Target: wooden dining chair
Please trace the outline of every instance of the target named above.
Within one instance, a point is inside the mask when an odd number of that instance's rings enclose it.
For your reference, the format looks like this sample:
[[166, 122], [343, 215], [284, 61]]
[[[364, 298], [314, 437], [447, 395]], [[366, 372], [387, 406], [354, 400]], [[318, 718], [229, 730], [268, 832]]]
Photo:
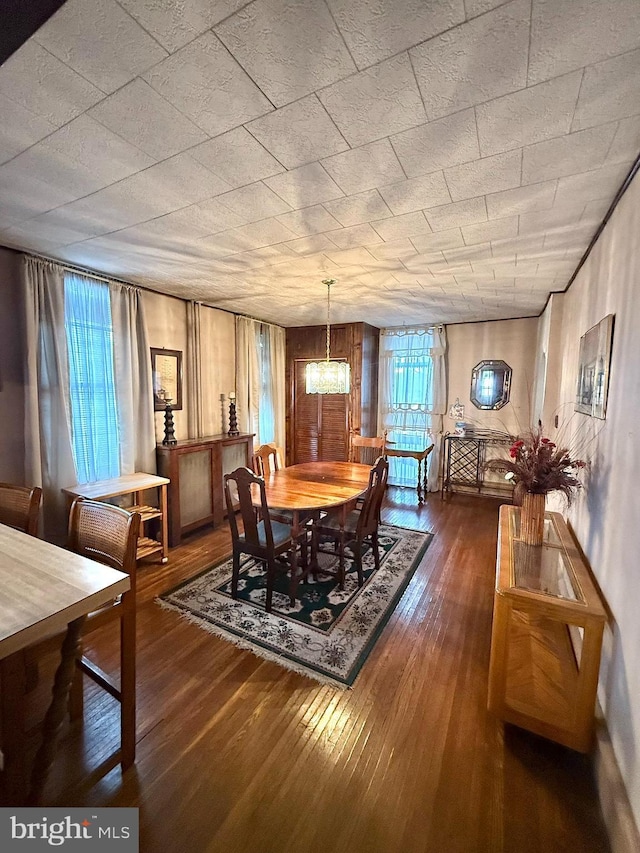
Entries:
[[[274, 583], [277, 572], [289, 573], [289, 591], [290, 605], [294, 607], [298, 584], [307, 573], [306, 558], [299, 567], [297, 556], [298, 545], [307, 537], [308, 529], [303, 527], [298, 539], [294, 539], [292, 526], [272, 519], [267, 503], [264, 478], [257, 476], [247, 468], [239, 468], [224, 476], [225, 497], [232, 538], [233, 555], [232, 598], [237, 599], [241, 555], [246, 554], [264, 563], [266, 570], [266, 611], [271, 613]], [[260, 498], [258, 507], [253, 505], [252, 487], [257, 490]], [[235, 510], [238, 504], [244, 532], [240, 532]], [[278, 558], [288, 553], [288, 563], [278, 563]], [[233, 484], [236, 492], [235, 501], [231, 488]]]
[[71, 688], [69, 708], [72, 720], [83, 715], [83, 672], [121, 703], [121, 730], [120, 749], [117, 756], [124, 771], [135, 761], [136, 739], [136, 552], [141, 523], [141, 515], [113, 505], [79, 498], [72, 505], [69, 519], [68, 548], [81, 555], [128, 574], [130, 578], [130, 590], [108, 605], [87, 615], [82, 631], [83, 637], [111, 621], [118, 620], [120, 628], [120, 685], [82, 653], [76, 659], [77, 669]]
[[365, 437], [351, 430], [349, 438], [349, 461], [352, 462], [373, 465], [378, 457], [384, 455], [386, 444], [386, 434], [382, 436], [369, 437]]
[[[321, 536], [327, 537], [337, 544], [338, 565], [336, 571], [323, 568], [319, 572], [333, 575], [338, 578], [340, 589], [344, 588], [345, 577], [344, 556], [345, 547], [349, 547], [354, 557], [358, 578], [359, 587], [363, 585], [364, 579], [362, 564], [362, 556], [365, 540], [369, 539], [373, 551], [376, 571], [380, 568], [380, 561], [378, 543], [378, 529], [381, 505], [387, 483], [389, 464], [384, 457], [380, 455], [371, 469], [369, 479], [369, 483], [361, 509], [355, 509], [348, 513], [342, 527], [339, 511], [331, 511], [323, 518], [314, 524], [312, 530], [312, 553], [311, 566], [317, 566], [317, 554], [323, 551], [319, 542]], [[325, 553], [337, 553], [335, 550]]]
[[16, 529], [33, 536], [37, 535], [40, 505], [43, 491], [38, 487], [28, 487], [13, 485], [5, 483], [0, 483], [0, 523]]
[[281, 449], [274, 443], [265, 443], [256, 448], [252, 456], [252, 467], [257, 476], [263, 477], [274, 471], [279, 470], [284, 467], [282, 461], [283, 457]]

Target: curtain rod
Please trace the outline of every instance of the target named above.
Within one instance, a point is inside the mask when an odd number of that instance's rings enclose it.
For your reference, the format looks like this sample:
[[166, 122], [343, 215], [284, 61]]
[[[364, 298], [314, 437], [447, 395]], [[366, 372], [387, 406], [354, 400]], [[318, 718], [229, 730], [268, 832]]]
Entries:
[[96, 272], [88, 268], [72, 265], [54, 258], [29, 252], [11, 247], [3, 247], [17, 252], [28, 258], [39, 261], [55, 264], [63, 270], [75, 273], [79, 273], [107, 283], [112, 281], [132, 287], [140, 287], [149, 291], [149, 288], [121, 279], [115, 276], [107, 277]]
[[440, 323], [438, 324], [434, 324], [427, 326], [408, 326], [388, 327], [381, 330], [383, 334], [387, 334], [391, 335], [398, 334], [408, 334], [412, 333], [422, 334], [430, 332], [435, 330], [442, 331], [444, 330], [444, 324]]

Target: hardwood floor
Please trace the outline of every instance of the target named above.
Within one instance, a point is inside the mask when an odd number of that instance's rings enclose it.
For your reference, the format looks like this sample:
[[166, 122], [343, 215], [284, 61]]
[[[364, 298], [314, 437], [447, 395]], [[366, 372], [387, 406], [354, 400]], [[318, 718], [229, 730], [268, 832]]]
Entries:
[[[602, 853], [608, 849], [587, 758], [517, 729], [504, 726], [486, 711], [487, 685], [498, 510], [496, 500], [456, 495], [445, 503], [434, 493], [420, 509], [413, 491], [389, 489], [382, 520], [436, 534], [426, 556], [351, 690], [341, 691], [287, 671], [202, 630], [154, 603], [155, 596], [224, 556], [230, 551], [227, 528], [196, 535], [171, 552], [167, 566], [150, 563], [139, 570], [138, 651], [138, 752], [136, 765], [122, 777], [119, 767], [98, 779], [87, 777], [117, 743], [118, 705], [87, 683], [85, 727], [66, 728], [46, 799], [49, 805], [140, 806], [141, 850], [147, 853], [347, 853], [516, 853], [570, 851]], [[117, 667], [117, 636], [104, 634], [95, 649], [104, 668]]]

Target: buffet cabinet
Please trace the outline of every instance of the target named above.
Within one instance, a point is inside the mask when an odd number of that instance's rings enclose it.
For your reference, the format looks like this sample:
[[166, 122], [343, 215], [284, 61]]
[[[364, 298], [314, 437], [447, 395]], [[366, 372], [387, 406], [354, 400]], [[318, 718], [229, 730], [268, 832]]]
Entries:
[[179, 544], [183, 535], [208, 524], [216, 527], [222, 523], [226, 512], [224, 495], [223, 476], [239, 467], [251, 467], [251, 459], [253, 452], [253, 434], [241, 434], [234, 436], [224, 434], [194, 439], [181, 440], [174, 445], [156, 445], [158, 473], [171, 481], [168, 487], [168, 529], [169, 545], [173, 547]]
[[589, 752], [593, 741], [596, 698], [602, 639], [607, 615], [595, 584], [563, 517], [557, 513], [546, 513], [543, 545], [528, 545], [520, 537], [520, 508], [503, 505], [500, 510], [497, 564], [491, 647], [488, 706], [499, 718], [581, 752]]

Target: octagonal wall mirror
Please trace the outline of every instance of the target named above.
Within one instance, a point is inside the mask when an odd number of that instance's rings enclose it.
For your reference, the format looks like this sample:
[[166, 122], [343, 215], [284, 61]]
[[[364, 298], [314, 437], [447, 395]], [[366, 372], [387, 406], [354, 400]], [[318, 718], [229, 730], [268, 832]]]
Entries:
[[485, 410], [496, 410], [501, 408], [509, 402], [512, 370], [508, 364], [501, 360], [485, 360], [476, 365], [472, 371], [470, 399], [477, 408]]

